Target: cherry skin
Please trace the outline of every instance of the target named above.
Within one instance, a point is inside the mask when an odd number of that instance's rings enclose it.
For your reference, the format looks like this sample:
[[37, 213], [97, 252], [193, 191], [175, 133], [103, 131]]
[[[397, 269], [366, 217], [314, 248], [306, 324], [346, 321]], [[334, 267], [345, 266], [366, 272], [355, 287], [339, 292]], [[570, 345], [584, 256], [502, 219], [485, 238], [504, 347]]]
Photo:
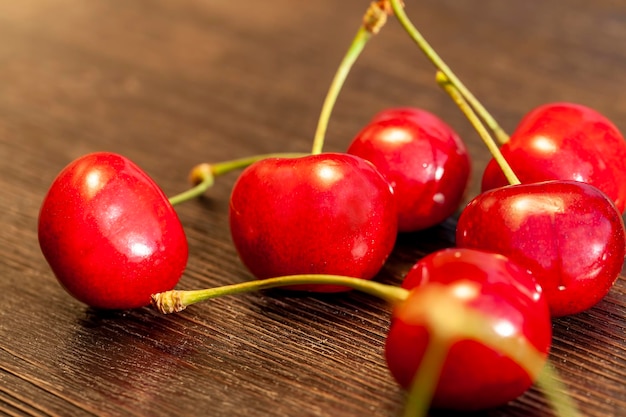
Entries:
[[411, 108], [394, 108], [377, 114], [372, 121], [357, 134], [346, 152], [361, 157], [372, 162], [387, 179], [394, 189], [398, 206], [398, 227], [400, 232], [409, 232], [424, 229], [438, 224], [454, 213], [458, 208], [468, 184], [470, 172], [470, 161], [465, 145], [454, 131], [435, 115], [423, 110]]
[[[470, 249], [444, 249], [426, 256], [416, 263], [406, 276], [402, 287], [412, 290], [409, 297], [394, 308], [390, 329], [386, 340], [385, 355], [390, 372], [402, 387], [409, 388], [420, 365], [432, 333], [424, 319], [424, 294], [435, 285], [444, 286], [447, 296], [454, 298], [470, 309], [484, 315], [485, 320], [484, 327], [499, 338], [523, 340], [533, 348], [540, 366], [545, 365], [551, 342], [551, 324], [549, 310], [540, 287], [529, 272], [504, 256]], [[511, 358], [478, 340], [460, 338], [452, 343], [442, 368], [432, 401], [432, 407], [459, 410], [476, 410], [502, 405], [518, 397], [532, 385], [533, 381], [526, 368]], [[456, 320], [452, 312], [450, 320]]]
[[[569, 103], [554, 103], [541, 106], [533, 110], [524, 117], [508, 142], [501, 147], [501, 152], [522, 183], [539, 182], [549, 180], [573, 180], [589, 183], [600, 189], [612, 199], [620, 212], [624, 212], [626, 205], [626, 142], [617, 127], [604, 116], [592, 109], [581, 105]], [[503, 186], [509, 184], [493, 158], [487, 166], [482, 179], [482, 191]]]
[[369, 122], [375, 122], [398, 118], [415, 118], [416, 120], [420, 120], [424, 117], [433, 116], [436, 120], [440, 120], [438, 118], [430, 113], [418, 108], [412, 107], [396, 107], [383, 110], [375, 114]]
[[176, 213], [163, 192], [146, 173], [125, 157], [111, 153], [100, 152], [86, 155], [75, 160], [62, 170], [51, 185], [40, 210], [38, 226], [39, 243], [43, 254], [60, 283], [74, 297], [92, 307], [104, 309], [127, 309], [148, 305], [152, 294], [172, 289], [180, 279], [188, 258], [188, 246], [184, 231]]
[[625, 241], [624, 224], [621, 216], [610, 199], [598, 189], [588, 184], [572, 181], [547, 181], [547, 182], [510, 186], [487, 191], [471, 201], [461, 214], [457, 225], [456, 246], [487, 250], [503, 254], [531, 271], [544, 290], [553, 316], [563, 316], [584, 311], [596, 304], [607, 294], [621, 271], [625, 253]]
[[[257, 279], [297, 274], [333, 274], [370, 279], [378, 273], [393, 248], [397, 232], [397, 221], [395, 199], [390, 186], [372, 164], [356, 156], [338, 153], [324, 153], [296, 158], [272, 158], [259, 161], [245, 169], [234, 185], [230, 202], [230, 227], [233, 241], [242, 261]], [[320, 285], [298, 286], [298, 289], [325, 292], [344, 291], [344, 287]]]

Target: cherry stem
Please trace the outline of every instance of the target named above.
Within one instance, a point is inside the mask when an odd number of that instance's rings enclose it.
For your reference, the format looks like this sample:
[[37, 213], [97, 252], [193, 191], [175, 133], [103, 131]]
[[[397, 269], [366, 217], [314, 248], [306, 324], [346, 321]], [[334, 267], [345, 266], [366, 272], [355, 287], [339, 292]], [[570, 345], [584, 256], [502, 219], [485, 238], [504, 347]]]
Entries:
[[478, 116], [458, 89], [443, 72], [437, 70], [436, 78], [437, 82], [450, 96], [470, 122], [481, 138], [498, 164], [510, 184], [513, 185], [520, 184], [520, 181], [502, 154], [497, 144]]
[[342, 60], [332, 81], [324, 101], [313, 141], [312, 154], [318, 154], [322, 152], [325, 137], [332, 111], [340, 92], [351, 69], [367, 43], [373, 35], [377, 34], [385, 23], [390, 10], [386, 6], [386, 1], [376, 1], [371, 3], [364, 16], [362, 24], [356, 34], [346, 54]]
[[449, 340], [442, 338], [434, 331], [431, 335], [418, 370], [412, 381], [404, 408], [404, 417], [413, 417], [426, 416], [430, 406], [440, 375], [448, 354], [451, 344]]
[[558, 375], [552, 364], [548, 362], [544, 368], [537, 381], [537, 385], [541, 387], [542, 391], [549, 401], [553, 408], [556, 415], [560, 416], [575, 417], [582, 417], [582, 416], [570, 396], [566, 394], [567, 390]]
[[391, 7], [398, 20], [405, 30], [426, 56], [438, 70], [445, 74], [450, 81], [466, 99], [497, 138], [497, 141], [501, 144], [508, 142], [509, 138], [508, 134], [501, 128], [497, 122], [481, 103], [461, 81], [427, 41], [419, 31], [412, 23], [406, 14], [401, 0], [390, 0]]
[[188, 190], [171, 197], [169, 199], [170, 204], [176, 205], [200, 196], [213, 186], [215, 177], [228, 173], [235, 170], [244, 168], [260, 160], [271, 158], [292, 158], [301, 157], [307, 155], [303, 153], [270, 153], [256, 155], [213, 164], [209, 163], [202, 163], [194, 167], [190, 172], [189, 179], [194, 186]]
[[198, 290], [172, 290], [152, 295], [152, 305], [159, 311], [164, 314], [179, 312], [193, 304], [218, 297], [263, 290], [273, 288], [289, 286], [318, 284], [325, 285], [338, 285], [347, 287], [375, 296], [388, 302], [394, 304], [404, 300], [408, 297], [409, 291], [403, 288], [358, 278], [336, 275], [314, 274], [303, 274], [299, 275], [292, 275], [245, 282], [218, 287]]

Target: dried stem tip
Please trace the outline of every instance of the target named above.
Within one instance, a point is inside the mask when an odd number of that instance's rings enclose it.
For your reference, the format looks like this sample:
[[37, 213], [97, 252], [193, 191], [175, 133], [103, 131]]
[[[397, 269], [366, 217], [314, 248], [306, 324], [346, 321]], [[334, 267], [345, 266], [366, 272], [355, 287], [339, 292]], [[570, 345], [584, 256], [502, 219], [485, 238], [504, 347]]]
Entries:
[[205, 181], [209, 177], [213, 177], [213, 169], [211, 164], [207, 163], [202, 163], [195, 166], [191, 171], [189, 176], [189, 180], [192, 185], [197, 185]]
[[363, 18], [363, 27], [369, 32], [376, 35], [385, 24], [387, 20], [387, 16], [392, 12], [391, 6], [388, 0], [380, 0], [371, 3], [365, 14]]
[[180, 296], [180, 291], [172, 290], [151, 295], [151, 303], [154, 308], [160, 312], [164, 314], [176, 313], [181, 311], [186, 308]]

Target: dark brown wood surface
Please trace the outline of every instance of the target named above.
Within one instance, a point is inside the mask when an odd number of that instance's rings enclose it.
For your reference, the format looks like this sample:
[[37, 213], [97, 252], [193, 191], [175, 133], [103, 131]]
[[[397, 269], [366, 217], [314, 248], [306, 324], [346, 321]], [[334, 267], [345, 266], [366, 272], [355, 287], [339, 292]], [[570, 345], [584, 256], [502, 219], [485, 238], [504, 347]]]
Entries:
[[[108, 150], [124, 154], [145, 169], [169, 196], [185, 189], [188, 171], [198, 162], [216, 162], [260, 153], [309, 150], [323, 98], [338, 65], [358, 27], [368, 2], [356, 0], [278, 1], [145, 0], [127, 1], [81, 0], [0, 1], [0, 400], [1, 415], [66, 416], [101, 415], [173, 416], [396, 416], [401, 414], [405, 395], [388, 374], [382, 354], [390, 314], [384, 303], [357, 293], [318, 297], [269, 292], [224, 298], [198, 305], [178, 315], [161, 316], [149, 308], [113, 313], [95, 312], [70, 297], [57, 283], [38, 249], [36, 223], [40, 203], [54, 176], [72, 159], [91, 151]], [[408, 14], [450, 65], [509, 132], [528, 109], [546, 102], [565, 100], [594, 106], [626, 131], [626, 3], [609, 0], [431, 0], [406, 2]], [[438, 114], [458, 130], [471, 150], [475, 170], [467, 200], [476, 194], [488, 153], [457, 109], [435, 84], [433, 69], [393, 18], [371, 42], [352, 72], [334, 110], [324, 150], [341, 151], [375, 112], [390, 106], [419, 106]], [[554, 321], [553, 362], [585, 416], [626, 416], [626, 282], [622, 277], [605, 300], [587, 313]], [[176, 207], [189, 238], [190, 260], [179, 288], [209, 287], [251, 279], [231, 244], [227, 221], [228, 198], [236, 173], [220, 178], [206, 197]], [[393, 255], [379, 277], [382, 282], [399, 283], [405, 271], [424, 254], [453, 245], [454, 218], [433, 229], [400, 237]], [[477, 415], [498, 416], [551, 416], [542, 394], [535, 388], [508, 406]]]

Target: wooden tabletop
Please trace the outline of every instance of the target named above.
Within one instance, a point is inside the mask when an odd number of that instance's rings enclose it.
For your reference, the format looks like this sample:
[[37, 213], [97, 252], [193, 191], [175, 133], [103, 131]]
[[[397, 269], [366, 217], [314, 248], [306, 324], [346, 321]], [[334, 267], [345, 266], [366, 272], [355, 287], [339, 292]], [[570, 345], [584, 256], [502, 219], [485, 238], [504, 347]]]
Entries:
[[[364, 0], [188, 1], [23, 0], [0, 2], [0, 363], [0, 415], [67, 416], [99, 415], [173, 416], [399, 416], [406, 396], [386, 370], [383, 351], [390, 311], [383, 302], [357, 292], [331, 296], [299, 296], [272, 291], [224, 298], [197, 305], [179, 314], [162, 316], [150, 308], [108, 313], [91, 310], [69, 296], [56, 281], [39, 250], [36, 225], [39, 207], [52, 179], [71, 160], [92, 151], [106, 150], [123, 154], [145, 169], [169, 196], [187, 188], [187, 172], [197, 163], [222, 161], [260, 153], [309, 151], [324, 96], [336, 69], [357, 30], [368, 2]], [[481, 0], [406, 1], [408, 14], [457, 74], [509, 132], [525, 112], [550, 101], [573, 101], [596, 108], [626, 131], [626, 3], [609, 0]], [[467, 200], [475, 195], [488, 153], [459, 111], [434, 82], [434, 69], [393, 18], [370, 43], [349, 76], [333, 113], [324, 150], [341, 152], [375, 112], [391, 106], [418, 106], [440, 115], [460, 133], [472, 153], [474, 174]], [[626, 416], [626, 281], [621, 278], [606, 299], [588, 312], [554, 321], [553, 363], [585, 416]], [[179, 288], [203, 288], [251, 279], [232, 246], [227, 219], [228, 198], [236, 173], [220, 178], [205, 197], [176, 206], [190, 244], [190, 259]], [[410, 266], [426, 253], [453, 245], [454, 218], [427, 231], [399, 236], [397, 246], [378, 279], [396, 285]], [[534, 388], [509, 406], [476, 415], [497, 416], [552, 416], [540, 391]]]

